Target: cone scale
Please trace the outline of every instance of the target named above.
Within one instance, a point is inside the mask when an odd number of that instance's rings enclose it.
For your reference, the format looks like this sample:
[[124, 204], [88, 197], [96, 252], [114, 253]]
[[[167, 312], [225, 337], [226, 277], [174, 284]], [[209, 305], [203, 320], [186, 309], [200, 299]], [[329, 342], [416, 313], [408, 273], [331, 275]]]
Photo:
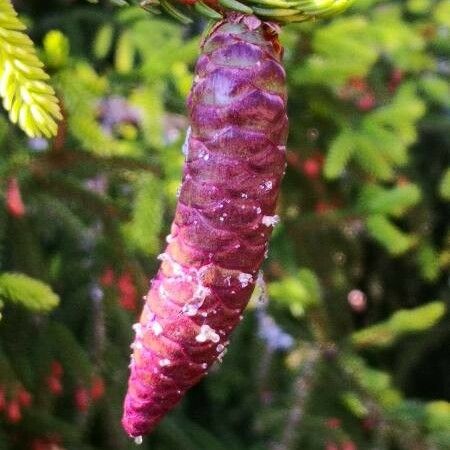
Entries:
[[151, 285], [140, 320], [134, 327], [136, 333], [130, 367], [131, 373], [124, 405], [123, 425], [127, 433], [139, 442], [141, 436], [151, 432], [160, 421], [207, 372], [209, 367], [223, 356], [231, 333], [238, 324], [251, 295], [277, 218], [274, 214], [281, 181], [285, 168], [285, 146], [288, 124], [286, 105], [285, 73], [281, 64], [282, 50], [277, 37], [277, 26], [252, 16], [231, 13], [213, 27], [203, 42], [201, 55], [197, 63], [194, 82], [188, 101], [190, 124], [183, 150], [186, 158], [180, 195], [166, 250], [159, 256], [161, 266]]

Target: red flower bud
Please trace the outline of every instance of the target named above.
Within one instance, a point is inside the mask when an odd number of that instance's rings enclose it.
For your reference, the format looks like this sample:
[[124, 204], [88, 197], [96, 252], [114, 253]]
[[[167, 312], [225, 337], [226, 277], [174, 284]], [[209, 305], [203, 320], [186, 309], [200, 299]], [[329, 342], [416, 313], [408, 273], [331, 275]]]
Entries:
[[46, 382], [48, 387], [50, 391], [53, 395], [57, 396], [61, 395], [63, 391], [63, 387], [59, 378], [57, 377], [52, 375], [47, 378]]
[[46, 450], [46, 443], [40, 439], [33, 439], [31, 442], [31, 450]]
[[31, 406], [32, 402], [32, 396], [26, 389], [22, 388], [21, 388], [18, 393], [17, 396], [18, 401], [20, 405], [26, 408], [27, 407]]
[[329, 441], [327, 441], [325, 446], [325, 450], [339, 450], [339, 448], [337, 444], [333, 442]]
[[313, 157], [309, 158], [307, 158], [304, 162], [302, 166], [302, 169], [304, 173], [308, 178], [313, 179], [317, 178], [320, 174], [322, 166], [322, 164], [319, 158]]
[[368, 111], [374, 108], [376, 103], [375, 101], [375, 97], [371, 94], [370, 93], [366, 93], [360, 98], [358, 100], [356, 104], [357, 108], [361, 111]]
[[57, 378], [59, 378], [63, 375], [64, 371], [64, 370], [60, 362], [55, 360], [51, 362], [51, 375]]
[[100, 283], [104, 286], [110, 286], [113, 284], [114, 280], [114, 273], [112, 269], [113, 268], [107, 267], [109, 268], [106, 268], [100, 278]]
[[122, 307], [127, 310], [135, 310], [137, 306], [137, 292], [133, 282], [131, 274], [129, 272], [125, 272], [118, 278], [118, 287], [120, 295], [120, 299], [119, 301]]
[[136, 308], [136, 299], [134, 296], [130, 295], [121, 295], [119, 302], [123, 309], [130, 311], [134, 311]]
[[46, 438], [36, 438], [38, 439], [34, 439], [31, 443], [31, 450], [58, 450], [62, 448], [57, 444], [59, 444], [59, 440], [58, 439]]
[[341, 444], [341, 450], [357, 450], [357, 448], [354, 442], [352, 441], [346, 441]]
[[340, 419], [335, 417], [331, 417], [326, 420], [326, 424], [327, 428], [331, 429], [335, 429], [333, 430], [340, 428], [341, 424], [341, 420]]
[[395, 82], [399, 83], [403, 80], [404, 74], [404, 73], [401, 69], [397, 68], [395, 68], [391, 73], [391, 75], [390, 80]]
[[34, 439], [31, 443], [31, 450], [49, 450], [49, 444], [47, 440], [37, 438], [39, 439]]
[[20, 188], [18, 183], [17, 178], [13, 177], [8, 180], [6, 195], [6, 204], [7, 210], [11, 216], [18, 218], [24, 217], [25, 212], [25, 207], [21, 195]]
[[6, 416], [9, 423], [15, 424], [21, 421], [22, 417], [21, 410], [19, 403], [17, 400], [11, 400], [8, 404], [6, 408]]
[[32, 440], [31, 445], [31, 450], [62, 450], [62, 447], [60, 447], [61, 441], [60, 437], [57, 435], [51, 435], [44, 437], [36, 438]]
[[1, 386], [0, 391], [0, 412], [4, 410], [6, 405], [6, 399], [4, 390]]
[[81, 412], [86, 412], [89, 408], [90, 402], [90, 398], [89, 393], [87, 389], [83, 387], [78, 387], [75, 392], [74, 397], [75, 405], [77, 409]]
[[388, 89], [391, 93], [395, 92], [395, 91], [401, 83], [403, 79], [404, 75], [404, 73], [401, 69], [395, 68], [391, 73], [390, 78], [388, 84]]
[[98, 376], [93, 379], [90, 390], [90, 394], [91, 398], [95, 401], [98, 400], [104, 396], [105, 391], [105, 387], [104, 380], [100, 377]]

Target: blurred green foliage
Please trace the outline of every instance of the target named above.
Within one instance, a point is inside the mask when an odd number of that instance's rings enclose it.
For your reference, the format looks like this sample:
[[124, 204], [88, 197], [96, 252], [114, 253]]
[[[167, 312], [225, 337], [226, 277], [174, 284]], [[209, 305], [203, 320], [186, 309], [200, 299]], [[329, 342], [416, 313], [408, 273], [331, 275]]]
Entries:
[[[334, 20], [285, 26], [282, 31], [289, 92], [290, 133], [287, 170], [278, 209], [282, 222], [274, 234], [264, 272], [267, 285], [260, 280], [249, 309], [223, 361], [144, 442], [143, 448], [162, 450], [260, 450], [335, 449], [430, 450], [450, 448], [448, 273], [450, 257], [447, 211], [450, 197], [448, 67], [450, 8], [445, 0], [359, 0], [346, 14]], [[205, 22], [200, 18], [188, 27], [135, 8], [116, 8], [108, 1], [91, 4], [83, 0], [14, 1], [37, 46], [62, 104], [64, 117], [55, 140], [28, 139], [1, 114], [0, 119], [0, 268], [0, 450], [82, 450], [135, 448], [120, 429], [121, 404], [126, 383], [132, 328], [170, 226], [183, 162], [182, 146], [187, 125], [185, 103]]]
[[0, 298], [22, 305], [29, 310], [39, 312], [44, 311], [49, 311], [55, 308], [59, 302], [58, 296], [45, 284], [38, 280], [33, 279], [22, 274], [8, 273], [4, 273], [0, 275]]

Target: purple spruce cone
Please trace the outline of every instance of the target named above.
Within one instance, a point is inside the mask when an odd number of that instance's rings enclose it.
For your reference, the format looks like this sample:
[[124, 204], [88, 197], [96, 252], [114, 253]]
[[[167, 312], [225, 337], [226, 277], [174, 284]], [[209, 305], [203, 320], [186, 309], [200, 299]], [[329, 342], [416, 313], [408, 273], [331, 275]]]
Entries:
[[259, 270], [264, 258], [272, 230], [278, 219], [274, 214], [281, 181], [285, 168], [285, 146], [288, 124], [286, 105], [285, 73], [281, 64], [282, 50], [277, 38], [277, 27], [256, 18], [232, 13], [214, 27], [204, 41], [188, 103], [191, 125], [184, 148], [186, 159], [180, 195], [166, 250], [159, 258], [162, 262], [160, 270], [152, 282], [139, 323], [134, 326], [136, 333], [131, 364], [131, 373], [124, 406], [123, 425], [129, 436], [137, 437], [150, 432], [158, 423], [205, 374], [210, 366], [223, 355], [231, 332], [237, 325], [252, 293]]

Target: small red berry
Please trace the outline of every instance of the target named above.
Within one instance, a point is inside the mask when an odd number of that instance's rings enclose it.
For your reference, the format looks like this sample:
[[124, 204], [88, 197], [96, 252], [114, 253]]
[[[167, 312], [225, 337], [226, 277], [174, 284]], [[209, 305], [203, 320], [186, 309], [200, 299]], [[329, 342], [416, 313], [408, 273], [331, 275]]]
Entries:
[[34, 439], [31, 443], [31, 450], [60, 450], [61, 448], [59, 445], [59, 439], [56, 439], [44, 437], [45, 438], [38, 438]]
[[109, 268], [106, 268], [100, 278], [100, 283], [104, 286], [110, 286], [113, 284], [114, 280], [114, 273], [112, 269], [113, 268], [107, 267]]
[[44, 437], [36, 438], [32, 440], [30, 450], [63, 450], [61, 446], [61, 438], [57, 435], [51, 435]]
[[15, 424], [21, 421], [22, 417], [21, 410], [19, 403], [17, 400], [11, 400], [8, 404], [6, 408], [6, 416], [9, 423]]
[[1, 386], [0, 391], [0, 412], [4, 410], [6, 405], [6, 398], [4, 389]]
[[361, 111], [368, 111], [374, 108], [375, 104], [376, 104], [375, 99], [375, 98], [372, 94], [368, 93], [367, 93], [360, 98], [358, 100], [356, 104], [357, 108]]
[[13, 177], [8, 180], [6, 192], [6, 204], [7, 210], [11, 216], [18, 218], [24, 217], [25, 212], [25, 206], [22, 200], [19, 183], [18, 184], [17, 178]]
[[336, 429], [340, 428], [341, 424], [341, 420], [340, 419], [335, 417], [332, 417], [327, 419], [326, 424], [327, 428], [335, 430]]
[[20, 405], [26, 408], [32, 405], [32, 396], [26, 389], [22, 388], [18, 391], [17, 396], [17, 398]]
[[137, 292], [133, 282], [131, 274], [129, 272], [125, 272], [118, 278], [118, 286], [120, 294], [120, 303], [123, 308], [127, 310], [135, 310], [137, 306]]
[[81, 412], [86, 412], [89, 408], [90, 402], [90, 398], [89, 393], [87, 389], [83, 387], [78, 387], [75, 392], [74, 397], [75, 405], [77, 409]]
[[105, 387], [104, 380], [100, 377], [98, 376], [93, 379], [90, 390], [90, 394], [91, 398], [95, 401], [98, 400], [104, 396], [105, 391]]
[[47, 440], [37, 438], [39, 439], [34, 439], [31, 443], [31, 450], [49, 450], [49, 444]]
[[51, 364], [51, 375], [57, 378], [59, 378], [63, 375], [64, 371], [64, 370], [60, 362], [56, 360], [53, 360]]
[[404, 72], [400, 69], [396, 68], [392, 70], [388, 83], [388, 90], [392, 93], [394, 93], [401, 83], [404, 77]]
[[313, 179], [317, 178], [320, 174], [321, 170], [321, 164], [319, 160], [317, 158], [311, 157], [312, 158], [308, 158], [303, 162], [302, 169], [304, 173], [308, 178]]
[[403, 79], [404, 75], [404, 73], [401, 69], [397, 68], [395, 68], [391, 73], [390, 80], [394, 82], [400, 83]]
[[63, 392], [63, 387], [61, 383], [60, 379], [55, 376], [52, 375], [47, 378], [46, 382], [48, 387], [50, 391], [53, 395], [58, 396], [62, 394]]
[[31, 442], [31, 450], [46, 450], [46, 446], [45, 442], [40, 439], [33, 439]]
[[357, 448], [354, 442], [352, 441], [346, 441], [341, 444], [341, 450], [357, 450]]

